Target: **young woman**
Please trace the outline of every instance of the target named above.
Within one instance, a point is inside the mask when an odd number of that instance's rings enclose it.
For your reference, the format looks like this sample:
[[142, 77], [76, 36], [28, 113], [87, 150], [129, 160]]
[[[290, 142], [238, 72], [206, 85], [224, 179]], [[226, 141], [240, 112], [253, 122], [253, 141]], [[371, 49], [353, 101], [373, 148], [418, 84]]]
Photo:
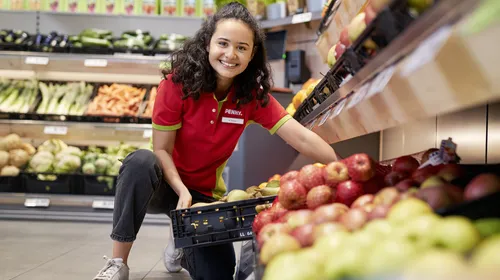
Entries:
[[[318, 136], [295, 121], [269, 93], [271, 86], [270, 69], [266, 59], [263, 34], [256, 21], [243, 5], [231, 2], [206, 21], [194, 37], [173, 55], [172, 71], [166, 73], [158, 88], [153, 117], [153, 151], [139, 150], [131, 154], [124, 160], [118, 179], [112, 232], [113, 248], [113, 259], [108, 259], [105, 266], [94, 279], [99, 280], [127, 280], [129, 272], [127, 261], [129, 253], [146, 213], [169, 213], [172, 209], [187, 208], [193, 203], [214, 201], [223, 196], [226, 190], [221, 174], [247, 124], [258, 123], [272, 134], [276, 133], [299, 152], [319, 162], [327, 163], [337, 159], [335, 151]], [[175, 249], [172, 237], [164, 252], [164, 263], [169, 272], [178, 272], [183, 267], [187, 269], [193, 279], [216, 280], [233, 279], [235, 260], [233, 245], [229, 244], [182, 250]]]

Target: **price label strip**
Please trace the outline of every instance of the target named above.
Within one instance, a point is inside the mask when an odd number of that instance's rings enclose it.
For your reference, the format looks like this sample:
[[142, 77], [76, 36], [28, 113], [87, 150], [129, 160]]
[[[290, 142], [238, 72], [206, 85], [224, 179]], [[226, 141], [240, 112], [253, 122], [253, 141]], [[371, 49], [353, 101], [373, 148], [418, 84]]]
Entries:
[[105, 59], [85, 59], [84, 62], [84, 66], [87, 67], [99, 67], [104, 68], [102, 67], [107, 67], [108, 63], [109, 62]]
[[25, 64], [34, 65], [48, 65], [49, 61], [49, 58], [47, 57], [32, 57], [30, 56], [25, 58]]
[[310, 22], [312, 19], [312, 13], [310, 12], [306, 13], [303, 13], [297, 14], [292, 17], [292, 24], [302, 23], [306, 22]]
[[50, 199], [46, 198], [27, 198], [25, 201], [24, 205], [25, 207], [34, 208], [45, 208], [49, 207], [50, 203]]
[[151, 138], [152, 136], [152, 129], [145, 129], [143, 133], [143, 138]]
[[110, 209], [110, 210], [114, 209], [114, 200], [94, 200], [92, 204], [92, 208], [97, 209]]
[[396, 67], [397, 66], [393, 65], [384, 70], [380, 73], [374, 79], [371, 83], [370, 87], [367, 93], [366, 98], [370, 98], [376, 94], [381, 93], [385, 88], [391, 79], [395, 71]]
[[348, 98], [344, 98], [340, 103], [336, 105], [334, 109], [333, 114], [332, 113], [330, 119], [332, 119], [338, 116], [342, 111], [346, 103], [347, 99]]
[[332, 111], [330, 110], [328, 110], [322, 117], [320, 123], [319, 121], [319, 126], [322, 126], [326, 121], [330, 115]]
[[44, 134], [53, 135], [67, 135], [68, 129], [68, 127], [64, 126], [45, 126], [44, 129]]
[[407, 59], [401, 71], [401, 75], [405, 77], [409, 76], [412, 73], [434, 59], [436, 55], [441, 49], [446, 41], [451, 35], [453, 30], [450, 26], [444, 26], [435, 32], [419, 45]]
[[354, 107], [364, 99], [368, 92], [369, 86], [368, 84], [364, 84], [357, 92], [355, 92], [346, 108], [349, 109], [353, 108]]

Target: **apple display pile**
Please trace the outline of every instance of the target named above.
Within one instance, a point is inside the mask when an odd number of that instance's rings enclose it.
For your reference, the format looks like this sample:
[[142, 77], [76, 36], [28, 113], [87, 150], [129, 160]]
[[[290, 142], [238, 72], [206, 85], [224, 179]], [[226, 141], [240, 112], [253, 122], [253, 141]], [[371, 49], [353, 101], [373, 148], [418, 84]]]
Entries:
[[[440, 218], [433, 211], [466, 201], [475, 200], [500, 190], [500, 178], [493, 174], [479, 174], [462, 188], [451, 183], [467, 174], [464, 167], [456, 164], [448, 164], [419, 168], [419, 162], [411, 156], [404, 156], [396, 159], [391, 167], [382, 166], [365, 154], [356, 154], [348, 158], [325, 165], [318, 164], [307, 165], [298, 171], [291, 171], [281, 176], [278, 196], [271, 206], [263, 209], [255, 218], [252, 226], [260, 251], [260, 262], [266, 266], [264, 279], [339, 279], [345, 276], [361, 276], [368, 274], [405, 273], [418, 278], [414, 273], [419, 266], [430, 266], [430, 273], [436, 272], [429, 260], [441, 255], [451, 260], [448, 265], [470, 268], [462, 255], [473, 251], [480, 255], [491, 250], [474, 249], [481, 239], [471, 221], [463, 217]], [[483, 241], [495, 248], [500, 246], [498, 241]], [[284, 271], [288, 274], [286, 278], [275, 276]], [[493, 232], [500, 232], [500, 221], [497, 227]], [[472, 258], [471, 263], [475, 265], [476, 261]]]
[[319, 223], [314, 213], [309, 210], [300, 210], [289, 213], [285, 223], [270, 223], [264, 226], [258, 236], [260, 247], [260, 263], [266, 265], [263, 280], [280, 279], [327, 279], [334, 280], [349, 277], [357, 279], [375, 276], [387, 277], [391, 276], [406, 280], [429, 279], [451, 280], [456, 279], [493, 279], [500, 271], [500, 220], [493, 219], [483, 222], [481, 227], [468, 219], [460, 216], [441, 217], [435, 214], [428, 204], [416, 198], [411, 197], [399, 201], [392, 206], [385, 219], [369, 219], [362, 208], [349, 208], [342, 204], [331, 204], [340, 217], [332, 221]]

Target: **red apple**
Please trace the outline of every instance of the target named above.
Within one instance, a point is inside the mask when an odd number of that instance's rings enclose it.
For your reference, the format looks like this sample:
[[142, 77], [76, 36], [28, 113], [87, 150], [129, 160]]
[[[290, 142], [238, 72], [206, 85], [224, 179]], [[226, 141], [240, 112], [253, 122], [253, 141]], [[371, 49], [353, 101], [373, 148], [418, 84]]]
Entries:
[[307, 209], [303, 209], [301, 210], [293, 211], [288, 213], [284, 218], [290, 229], [295, 229], [295, 228], [311, 222], [313, 218], [313, 211]]
[[448, 182], [450, 182], [454, 180], [463, 176], [464, 176], [465, 172], [465, 171], [460, 165], [456, 164], [446, 164], [442, 166], [441, 167], [438, 173], [436, 174]]
[[457, 204], [463, 202], [464, 198], [464, 192], [461, 188], [451, 184], [446, 184], [445, 183], [444, 188], [446, 192], [449, 196], [454, 204]]
[[376, 205], [385, 205], [390, 206], [394, 204], [394, 203], [398, 201], [400, 194], [398, 190], [394, 187], [388, 187], [383, 189], [378, 193], [376, 194], [373, 203]]
[[341, 231], [347, 231], [347, 229], [343, 224], [336, 222], [329, 222], [320, 224], [314, 226], [313, 233], [314, 240], [316, 240], [323, 236], [331, 234], [332, 232]]
[[341, 183], [337, 186], [336, 201], [337, 202], [342, 203], [348, 206], [352, 206], [350, 205], [359, 197], [364, 194], [363, 188], [359, 183], [352, 181], [349, 180]]
[[421, 163], [423, 164], [429, 160], [430, 154], [431, 154], [435, 152], [440, 150], [436, 148], [432, 148], [428, 150], [422, 155]]
[[335, 193], [336, 191], [330, 187], [326, 185], [321, 185], [313, 188], [308, 192], [307, 197], [307, 207], [312, 210], [313, 210], [319, 207], [319, 206], [331, 203], [335, 201]]
[[351, 179], [351, 180], [359, 182], [365, 182], [371, 179], [375, 174], [375, 163], [367, 154], [361, 153], [359, 154], [355, 154], [351, 156], [344, 160], [348, 169], [348, 173]]
[[252, 224], [252, 229], [254, 233], [259, 233], [262, 228], [266, 225], [272, 222], [273, 222], [274, 219], [272, 211], [266, 210], [256, 215]]
[[301, 184], [296, 180], [286, 182], [280, 186], [280, 190], [278, 194], [279, 200], [281, 205], [287, 209], [290, 210], [300, 209], [305, 207], [306, 203], [307, 189]]
[[365, 205], [370, 204], [372, 203], [374, 199], [374, 195], [372, 194], [365, 194], [356, 199], [351, 206], [351, 208], [360, 208], [364, 206]]
[[287, 181], [291, 181], [296, 180], [299, 173], [298, 171], [290, 171], [288, 172], [282, 176], [281, 175], [280, 181], [280, 185], [281, 185], [287, 182]]
[[373, 211], [376, 206], [374, 205], [376, 204], [371, 203], [367, 203], [369, 204], [366, 204], [359, 208], [361, 209], [365, 211], [365, 212], [369, 214], [369, 213]]
[[375, 194], [385, 187], [386, 187], [386, 185], [384, 181], [384, 177], [380, 174], [376, 174], [375, 176], [366, 182], [363, 183], [363, 188], [365, 193], [368, 194]]
[[399, 197], [399, 200], [403, 200], [409, 198], [416, 198], [419, 189], [414, 187], [412, 187], [407, 190], [403, 191], [402, 192]]
[[290, 230], [287, 224], [279, 223], [272, 223], [264, 226], [260, 231], [257, 237], [257, 240], [259, 247], [262, 247], [265, 242], [270, 238], [276, 234], [279, 233], [288, 233]]
[[371, 0], [370, 5], [371, 5], [374, 12], [378, 12], [384, 8], [389, 4], [391, 0]]
[[334, 203], [332, 204], [324, 205], [319, 207], [315, 210], [313, 215], [312, 222], [316, 224], [319, 224], [327, 222], [333, 222], [338, 220], [342, 214], [343, 214], [349, 210], [349, 209], [346, 205], [339, 203]]
[[330, 163], [324, 167], [324, 179], [326, 184], [331, 186], [335, 186], [339, 183], [348, 180], [349, 178], [347, 166], [344, 163], [337, 161]]
[[401, 192], [404, 192], [410, 189], [410, 188], [417, 187], [419, 184], [415, 181], [414, 180], [409, 178], [410, 179], [405, 179], [401, 181], [395, 185], [395, 188]]
[[438, 170], [439, 167], [429, 165], [422, 168], [418, 169], [412, 173], [412, 179], [413, 179], [419, 184], [423, 183], [426, 179], [436, 174]]
[[350, 210], [341, 216], [340, 221], [348, 230], [353, 231], [360, 229], [361, 229], [368, 220], [368, 215], [364, 210], [360, 209], [350, 209]]
[[481, 174], [477, 176], [472, 180], [467, 185], [465, 189], [464, 196], [465, 200], [473, 200], [478, 199], [487, 195], [500, 191], [500, 179], [497, 175], [493, 174], [485, 173], [486, 174]]
[[396, 171], [405, 174], [411, 174], [416, 171], [419, 167], [419, 163], [416, 159], [411, 156], [403, 156], [396, 159], [392, 167], [393, 171]]
[[314, 225], [312, 224], [307, 224], [300, 226], [291, 231], [290, 235], [294, 237], [300, 243], [302, 247], [307, 247], [311, 246], [314, 242]]
[[341, 31], [339, 39], [340, 43], [347, 47], [351, 46], [352, 43], [349, 38], [347, 26]]
[[288, 213], [288, 210], [285, 208], [278, 202], [279, 203], [273, 203], [273, 205], [270, 210], [273, 214], [273, 220], [276, 221]]
[[370, 213], [368, 213], [368, 218], [371, 222], [371, 220], [380, 219], [385, 219], [391, 207], [390, 205], [378, 204], [380, 205], [376, 205]]
[[346, 49], [346, 46], [340, 42], [338, 42], [335, 46], [335, 57], [337, 60], [342, 56]]
[[392, 171], [384, 177], [384, 181], [387, 186], [394, 186], [398, 183], [406, 178], [407, 176], [406, 174], [401, 172], [396, 171]]
[[324, 179], [323, 172], [324, 172], [323, 168], [310, 164], [305, 166], [300, 170], [297, 178], [299, 183], [300, 183], [308, 190], [313, 189], [311, 188], [321, 185], [325, 184]]
[[437, 210], [443, 208], [449, 207], [453, 204], [452, 200], [446, 192], [444, 187], [427, 187], [429, 188], [420, 189], [417, 194], [417, 198], [418, 198], [426, 202], [430, 205], [432, 209]]
[[365, 23], [367, 26], [376, 18], [377, 14], [371, 5], [372, 4], [368, 4], [365, 9]]

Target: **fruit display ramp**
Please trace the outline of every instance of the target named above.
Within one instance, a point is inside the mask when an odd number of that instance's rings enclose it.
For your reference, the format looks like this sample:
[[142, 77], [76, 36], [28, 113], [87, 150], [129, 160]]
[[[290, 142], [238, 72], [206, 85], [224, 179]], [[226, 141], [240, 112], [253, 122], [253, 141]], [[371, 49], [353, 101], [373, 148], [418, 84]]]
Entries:
[[253, 234], [252, 229], [252, 224], [257, 213], [256, 206], [264, 204], [270, 204], [277, 196], [268, 196], [251, 199], [224, 203], [220, 202], [213, 203], [209, 205], [176, 210], [171, 211], [172, 226], [175, 243], [177, 248], [202, 247], [204, 246], [248, 240], [252, 239]]

